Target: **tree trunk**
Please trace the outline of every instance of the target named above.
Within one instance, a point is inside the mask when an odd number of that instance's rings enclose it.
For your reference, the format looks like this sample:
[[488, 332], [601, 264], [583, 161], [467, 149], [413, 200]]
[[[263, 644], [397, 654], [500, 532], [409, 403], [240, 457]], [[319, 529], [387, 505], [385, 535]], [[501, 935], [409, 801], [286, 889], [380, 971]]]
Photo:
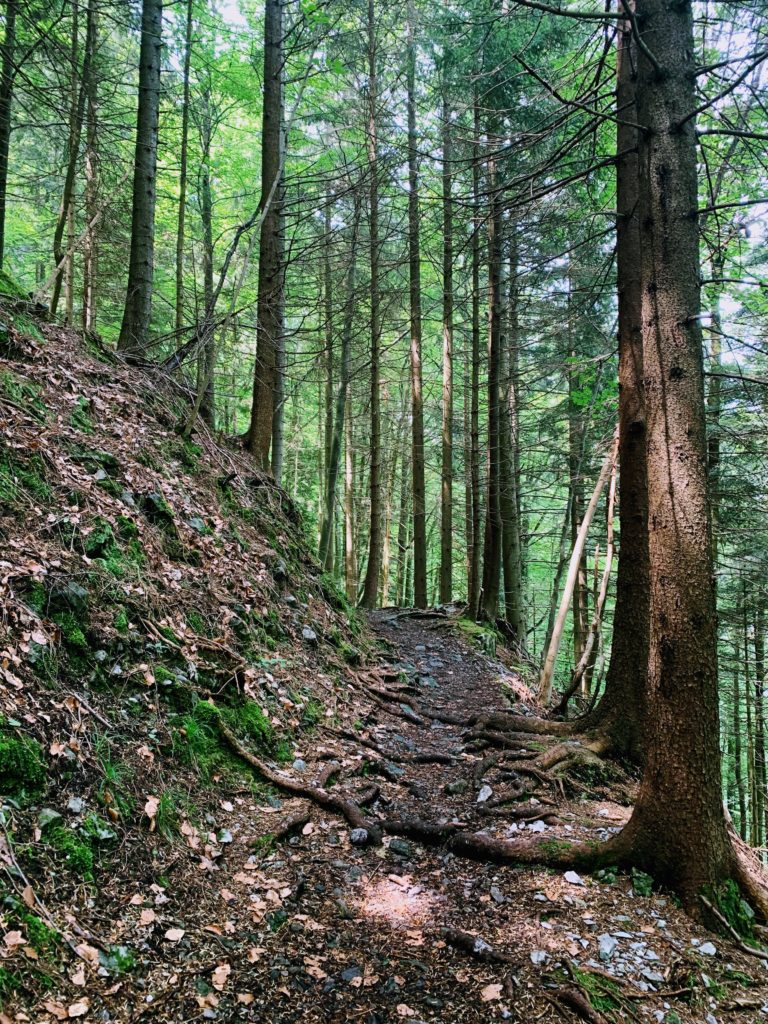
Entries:
[[500, 511], [502, 530], [502, 550], [503, 584], [505, 604], [504, 617], [514, 642], [519, 645], [524, 644], [522, 573], [522, 554], [519, 493], [519, 422], [518, 399], [518, 347], [519, 343], [517, 242], [514, 223], [510, 228], [510, 251], [507, 308], [507, 327], [502, 354], [502, 398], [500, 414]]
[[266, 0], [265, 15], [261, 194], [260, 209], [266, 208], [260, 231], [256, 354], [251, 417], [246, 446], [262, 469], [269, 469], [278, 371], [278, 354], [282, 332], [283, 255], [281, 226], [283, 198], [282, 191], [283, 160], [282, 156], [283, 132], [283, 0]]
[[471, 513], [472, 519], [471, 546], [468, 552], [469, 573], [468, 578], [468, 608], [472, 617], [479, 617], [481, 549], [481, 500], [480, 477], [479, 421], [480, 359], [480, 232], [481, 228], [480, 205], [480, 110], [476, 87], [473, 105], [473, 129], [474, 157], [472, 167], [473, 212], [471, 258], [471, 330], [470, 441], [469, 445]]
[[333, 527], [333, 510], [335, 503], [340, 462], [345, 412], [350, 374], [352, 335], [354, 322], [357, 244], [359, 215], [359, 204], [356, 196], [355, 201], [347, 275], [340, 366], [340, 376], [332, 434], [329, 462], [326, 468], [326, 480], [325, 499], [322, 520], [323, 524], [319, 549], [319, 559], [322, 565], [327, 565], [332, 545]]
[[756, 797], [755, 813], [756, 825], [756, 846], [764, 846], [766, 834], [765, 820], [766, 808], [766, 768], [764, 695], [765, 679], [765, 650], [764, 641], [765, 619], [765, 607], [762, 599], [758, 597], [754, 612], [753, 637], [755, 660], [754, 686], [755, 690], [755, 775]]
[[206, 86], [201, 97], [201, 116], [200, 125], [201, 159], [199, 170], [199, 192], [200, 214], [203, 233], [203, 299], [204, 303], [203, 322], [200, 328], [203, 338], [198, 357], [198, 389], [200, 393], [199, 411], [204, 422], [211, 428], [215, 426], [215, 386], [214, 382], [215, 336], [212, 321], [214, 302], [213, 253], [213, 211], [210, 168], [210, 154], [213, 128], [212, 124], [210, 88]]
[[5, 232], [7, 205], [7, 191], [13, 91], [15, 71], [16, 21], [20, 0], [5, 0], [5, 31], [2, 49], [2, 66], [0, 72], [0, 269], [4, 265], [5, 251]]
[[192, 48], [193, 10], [194, 0], [187, 0], [184, 48], [182, 100], [182, 117], [180, 149], [179, 196], [176, 249], [175, 329], [178, 335], [184, 329], [184, 261], [187, 185], [188, 148], [190, 93], [190, 75]]
[[[643, 734], [649, 635], [648, 494], [646, 451], [646, 422], [643, 373], [642, 290], [640, 255], [640, 223], [638, 213], [638, 176], [637, 131], [631, 123], [637, 121], [635, 68], [637, 56], [630, 22], [621, 21], [617, 41], [617, 108], [621, 121], [617, 128], [617, 244], [619, 384], [619, 534], [617, 584], [611, 653], [604, 694], [586, 723], [596, 725], [610, 735], [614, 751], [638, 763], [642, 761]], [[623, 11], [623, 0], [618, 0], [619, 9]]]
[[85, 332], [94, 331], [96, 322], [96, 289], [97, 261], [95, 219], [98, 213], [97, 203], [98, 191], [98, 166], [99, 160], [97, 147], [98, 103], [98, 82], [97, 61], [98, 33], [97, 10], [93, 11], [93, 52], [88, 75], [84, 82], [86, 103], [85, 180], [84, 200], [85, 212], [85, 228], [83, 236], [83, 280], [82, 327]]
[[[330, 536], [334, 537], [335, 513], [335, 504], [326, 510], [323, 498], [327, 490], [334, 424], [333, 375], [334, 342], [333, 331], [333, 283], [331, 257], [332, 223], [332, 207], [330, 201], [326, 204], [324, 220], [323, 275], [324, 345], [324, 419], [322, 453], [322, 471], [319, 477], [321, 483], [320, 492], [320, 529], [321, 537], [325, 524], [325, 515], [329, 516], [331, 521], [328, 527]], [[333, 571], [333, 545], [329, 544], [327, 557], [321, 563], [326, 571]]]
[[408, 0], [407, 23], [408, 42], [406, 59], [407, 64], [408, 152], [408, 219], [410, 310], [410, 355], [412, 410], [412, 496], [414, 551], [414, 605], [419, 608], [427, 607], [427, 560], [423, 404], [422, 369], [422, 333], [418, 158], [417, 146], [415, 80], [416, 72], [415, 17], [412, 0]]
[[345, 478], [344, 501], [344, 546], [345, 588], [347, 599], [351, 604], [355, 604], [357, 600], [358, 575], [357, 570], [356, 537], [354, 508], [355, 480], [352, 409], [351, 397], [348, 393], [345, 412]]
[[502, 333], [501, 328], [502, 224], [501, 206], [495, 187], [495, 156], [488, 160], [488, 186], [491, 197], [491, 208], [488, 219], [489, 329], [488, 398], [488, 431], [486, 520], [483, 559], [483, 574], [480, 610], [483, 618], [493, 624], [498, 616], [501, 558], [500, 459], [501, 354]]
[[368, 0], [367, 23], [368, 89], [368, 131], [367, 146], [369, 185], [370, 304], [370, 511], [368, 560], [361, 604], [368, 608], [376, 607], [382, 558], [381, 431], [380, 398], [380, 346], [381, 336], [379, 286], [379, 184], [377, 118], [377, 60], [374, 0]]
[[733, 683], [733, 705], [732, 718], [734, 761], [734, 776], [739, 809], [738, 830], [742, 839], [746, 840], [747, 836], [746, 829], [747, 823], [746, 798], [743, 774], [740, 708], [739, 672], [738, 659], [734, 668]]
[[650, 628], [644, 774], [631, 820], [618, 838], [617, 848], [631, 850], [631, 859], [659, 881], [675, 886], [690, 909], [697, 908], [702, 887], [719, 883], [734, 875], [735, 859], [723, 810], [718, 713], [716, 616], [708, 494], [700, 305], [700, 282], [697, 195], [694, 40], [691, 2], [637, 0], [637, 19], [642, 28], [643, 46], [638, 54], [637, 117], [644, 129], [638, 136], [639, 188], [638, 215], [641, 233], [643, 364], [647, 426]]
[[453, 317], [453, 239], [451, 113], [448, 98], [448, 85], [443, 81], [443, 171], [442, 175], [443, 197], [443, 375], [442, 414], [440, 582], [439, 601], [445, 605], [452, 600], [453, 542]]
[[162, 0], [143, 0], [139, 68], [139, 92], [133, 187], [130, 254], [125, 306], [118, 343], [118, 350], [134, 356], [142, 356], [148, 350], [154, 270], [154, 246], [157, 175], [157, 154], [162, 36]]

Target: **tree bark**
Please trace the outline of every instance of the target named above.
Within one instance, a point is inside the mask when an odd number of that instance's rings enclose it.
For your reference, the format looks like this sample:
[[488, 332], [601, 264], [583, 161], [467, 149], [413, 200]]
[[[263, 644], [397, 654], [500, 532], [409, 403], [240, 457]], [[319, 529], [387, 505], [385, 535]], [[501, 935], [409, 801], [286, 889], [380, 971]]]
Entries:
[[139, 92], [133, 187], [130, 254], [126, 299], [117, 350], [133, 356], [142, 356], [148, 349], [154, 270], [154, 246], [157, 175], [157, 154], [162, 36], [162, 0], [143, 0], [139, 65]]
[[86, 223], [83, 235], [83, 280], [82, 327], [85, 332], [94, 331], [96, 322], [96, 293], [97, 259], [95, 222], [98, 212], [98, 167], [99, 163], [98, 146], [98, 85], [99, 77], [97, 69], [98, 33], [97, 10], [93, 11], [93, 52], [87, 77], [84, 82], [86, 98], [85, 178], [84, 202]]
[[201, 146], [201, 160], [199, 170], [199, 194], [200, 214], [203, 233], [203, 321], [199, 328], [204, 337], [198, 355], [198, 389], [200, 393], [200, 414], [204, 422], [213, 429], [215, 423], [215, 385], [214, 381], [215, 337], [212, 320], [214, 302], [213, 251], [213, 210], [210, 168], [210, 157], [213, 128], [212, 122], [210, 89], [208, 85], [203, 89], [201, 100], [200, 138]]
[[479, 428], [480, 357], [480, 231], [481, 227], [480, 206], [480, 110], [476, 86], [473, 102], [473, 132], [474, 156], [472, 167], [473, 218], [472, 223], [471, 268], [471, 329], [470, 442], [469, 446], [471, 517], [471, 545], [468, 552], [468, 607], [471, 616], [478, 617], [480, 613], [481, 559], [481, 506]]
[[370, 510], [368, 559], [361, 603], [366, 608], [376, 607], [382, 558], [381, 429], [380, 398], [380, 349], [381, 335], [379, 285], [379, 203], [377, 55], [374, 0], [368, 0], [367, 19], [368, 93], [369, 100], [367, 149], [369, 182], [370, 310]]
[[448, 96], [448, 87], [444, 80], [442, 117], [443, 123], [443, 167], [442, 174], [443, 206], [443, 366], [441, 480], [440, 602], [446, 604], [452, 600], [453, 552], [453, 300], [453, 256], [452, 159], [451, 114]]
[[650, 620], [644, 774], [631, 820], [616, 841], [618, 850], [630, 848], [632, 861], [679, 891], [688, 907], [695, 908], [702, 887], [719, 883], [734, 875], [734, 854], [723, 809], [718, 715], [716, 615], [708, 493], [700, 306], [699, 241], [697, 219], [697, 161], [694, 112], [696, 103], [692, 3], [667, 0], [636, 0], [643, 45], [638, 55], [637, 117], [644, 129], [638, 136], [639, 194], [638, 212], [641, 234], [643, 365], [647, 427]]
[[344, 546], [345, 588], [348, 601], [354, 605], [357, 600], [358, 573], [357, 566], [355, 509], [354, 508], [355, 480], [354, 445], [351, 397], [348, 393], [345, 411], [345, 479], [344, 502]]
[[282, 178], [283, 174], [283, 0], [266, 0], [265, 13], [261, 195], [260, 210], [267, 209], [260, 228], [256, 355], [251, 416], [246, 446], [262, 469], [269, 469], [278, 372], [278, 353], [282, 331], [283, 258], [281, 225], [283, 198]]
[[10, 145], [12, 105], [15, 71], [16, 21], [20, 0], [5, 0], [5, 31], [2, 49], [2, 60], [0, 74], [0, 268], [4, 266], [5, 250], [5, 233], [7, 206], [7, 189]]
[[[609, 733], [615, 752], [639, 764], [642, 760], [649, 631], [648, 499], [646, 448], [646, 424], [643, 367], [642, 296], [640, 249], [638, 136], [632, 123], [637, 121], [635, 65], [637, 56], [630, 22], [620, 21], [617, 42], [617, 107], [621, 119], [617, 129], [617, 245], [619, 385], [619, 534], [617, 584], [611, 653], [604, 694], [585, 724], [594, 725]], [[618, 0], [619, 9], [623, 11], [623, 0]]]
[[184, 47], [182, 96], [182, 118], [180, 148], [179, 194], [176, 246], [175, 328], [178, 335], [184, 329], [184, 260], [188, 164], [189, 111], [190, 103], [190, 74], [192, 49], [193, 12], [194, 0], [187, 0]]
[[412, 499], [414, 551], [414, 605], [418, 608], [427, 608], [427, 556], [422, 367], [421, 259], [420, 249], [418, 157], [417, 149], [415, 80], [416, 72], [415, 15], [412, 0], [409, 0], [407, 10], [407, 30], [408, 40], [406, 60], [408, 133], [408, 178], [409, 182], [408, 213], [410, 322], [410, 356], [412, 411]]

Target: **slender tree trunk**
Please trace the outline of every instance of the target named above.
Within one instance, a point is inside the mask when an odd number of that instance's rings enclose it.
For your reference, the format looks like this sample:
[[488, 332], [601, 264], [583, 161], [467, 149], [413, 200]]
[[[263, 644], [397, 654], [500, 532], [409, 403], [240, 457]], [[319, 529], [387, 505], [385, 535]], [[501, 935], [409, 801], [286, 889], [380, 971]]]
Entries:
[[0, 73], [0, 268], [2, 268], [5, 256], [5, 232], [7, 208], [7, 191], [10, 139], [12, 123], [11, 119], [15, 68], [16, 20], [19, 7], [19, 0], [6, 0], [4, 5], [5, 21], [5, 31], [2, 49], [2, 61]]
[[746, 800], [743, 773], [742, 750], [742, 729], [740, 711], [739, 666], [737, 661], [734, 668], [733, 683], [733, 695], [732, 726], [734, 757], [734, 772], [739, 811], [738, 828], [741, 838], [746, 841], [747, 835], [746, 829], [747, 823]]
[[354, 445], [351, 396], [347, 394], [345, 424], [345, 477], [344, 500], [344, 548], [345, 588], [348, 601], [353, 605], [357, 600], [358, 572], [357, 567], [355, 518], [354, 511], [355, 485]]
[[473, 106], [474, 157], [472, 166], [473, 208], [471, 261], [471, 373], [470, 396], [471, 400], [470, 421], [470, 472], [472, 519], [471, 547], [469, 553], [468, 605], [470, 614], [476, 618], [480, 616], [481, 564], [481, 498], [480, 475], [479, 419], [480, 365], [480, 232], [481, 228], [480, 205], [480, 111], [476, 88]]
[[[571, 490], [571, 543], [572, 549], [579, 533], [584, 512], [584, 488], [582, 474], [582, 454], [585, 444], [585, 425], [582, 411], [574, 400], [574, 392], [578, 390], [580, 385], [575, 344], [574, 281], [573, 263], [569, 259], [568, 270], [567, 321], [568, 327], [568, 414], [569, 486]], [[586, 549], [582, 556], [573, 592], [572, 612], [573, 622], [573, 653], [574, 667], [581, 661], [586, 638], [588, 606], [587, 560]]]
[[765, 647], [764, 642], [765, 620], [765, 605], [759, 597], [754, 610], [753, 637], [755, 660], [754, 686], [755, 690], [755, 764], [756, 798], [755, 813], [757, 846], [764, 846], [766, 834], [766, 760], [764, 695], [765, 681]]
[[200, 415], [209, 428], [215, 426], [215, 391], [214, 374], [215, 352], [215, 335], [211, 319], [214, 305], [213, 242], [213, 208], [211, 187], [210, 158], [213, 127], [212, 122], [210, 89], [207, 85], [201, 96], [201, 118], [200, 125], [201, 159], [199, 170], [199, 194], [200, 214], [203, 231], [203, 300], [204, 304], [203, 323], [199, 328], [204, 336], [198, 355], [198, 388], [201, 392]]
[[[646, 423], [643, 368], [642, 297], [638, 203], [639, 172], [636, 123], [636, 53], [629, 21], [619, 23], [617, 62], [617, 105], [621, 119], [617, 129], [617, 251], [619, 380], [619, 535], [617, 579], [611, 654], [604, 694], [587, 722], [598, 726], [610, 735], [615, 752], [638, 763], [642, 760], [649, 631], [648, 491], [646, 449]], [[624, 0], [618, 0], [620, 11]]]
[[251, 417], [246, 446], [262, 469], [269, 469], [278, 372], [278, 352], [282, 335], [283, 252], [281, 227], [283, 199], [282, 189], [283, 99], [283, 0], [266, 0], [265, 15], [261, 198], [260, 209], [268, 205], [261, 226], [260, 234], [256, 356]]
[[83, 282], [82, 325], [85, 332], [94, 331], [96, 321], [96, 293], [97, 259], [95, 221], [98, 211], [97, 201], [98, 195], [98, 83], [99, 77], [97, 69], [98, 31], [97, 10], [93, 10], [93, 53], [90, 63], [90, 72], [84, 82], [86, 101], [85, 182], [84, 199], [86, 224], [83, 236]]
[[175, 329], [179, 334], [184, 326], [184, 263], [188, 162], [189, 113], [190, 103], [190, 75], [192, 48], [193, 14], [194, 0], [187, 0], [184, 47], [182, 101], [182, 117], [180, 150], [179, 199], [176, 244], [176, 283], [175, 306]]
[[[334, 537], [335, 515], [335, 503], [327, 510], [323, 498], [327, 491], [329, 470], [330, 466], [334, 421], [334, 400], [333, 357], [334, 359], [333, 283], [331, 257], [332, 223], [332, 208], [330, 200], [325, 207], [324, 228], [323, 272], [324, 344], [325, 389], [324, 402], [325, 415], [324, 419], [322, 455], [323, 471], [320, 475], [320, 534], [325, 527], [325, 517], [330, 515], [329, 534]], [[329, 545], [328, 554], [322, 563], [326, 571], [333, 571], [333, 545]]]
[[344, 421], [350, 375], [352, 336], [354, 322], [357, 257], [357, 245], [359, 214], [359, 204], [356, 196], [353, 218], [347, 275], [340, 367], [340, 379], [337, 393], [329, 462], [327, 466], [325, 500], [323, 514], [323, 525], [320, 542], [319, 557], [321, 564], [327, 564], [332, 545], [333, 510], [335, 503], [340, 464]]
[[488, 160], [488, 186], [492, 197], [488, 223], [489, 327], [488, 400], [488, 436], [485, 540], [484, 541], [481, 613], [483, 618], [492, 623], [498, 618], [499, 590], [501, 577], [502, 531], [500, 504], [500, 430], [502, 313], [501, 290], [502, 268], [502, 215], [500, 202], [496, 191], [495, 156]]
[[380, 398], [380, 349], [381, 335], [379, 285], [379, 203], [377, 54], [374, 0], [368, 0], [367, 21], [368, 93], [369, 102], [367, 144], [369, 188], [370, 303], [370, 512], [368, 557], [362, 599], [363, 606], [369, 608], [376, 607], [382, 558], [381, 429]]
[[137, 356], [143, 355], [148, 347], [151, 316], [154, 269], [154, 245], [157, 178], [157, 153], [162, 37], [162, 0], [143, 0], [139, 65], [139, 93], [134, 171], [129, 267], [125, 306], [117, 350]]
[[443, 384], [442, 407], [441, 495], [440, 587], [439, 600], [444, 604], [452, 601], [453, 541], [453, 295], [453, 238], [451, 112], [448, 100], [448, 86], [443, 82], [443, 170], [442, 177], [443, 199]]
[[409, 278], [410, 286], [410, 353], [412, 412], [412, 495], [414, 551], [414, 606], [424, 608], [428, 605], [427, 588], [427, 564], [423, 400], [422, 369], [421, 261], [420, 250], [419, 194], [415, 83], [416, 71], [415, 16], [412, 0], [409, 0], [407, 10], [407, 48], [408, 174], [409, 185], [408, 206]]
[[521, 531], [519, 492], [519, 428], [517, 368], [519, 339], [517, 241], [514, 226], [510, 226], [510, 251], [507, 305], [507, 325], [502, 354], [502, 397], [500, 413], [500, 511], [502, 530], [502, 551], [503, 585], [505, 602], [504, 617], [510, 633], [518, 645], [524, 644]]

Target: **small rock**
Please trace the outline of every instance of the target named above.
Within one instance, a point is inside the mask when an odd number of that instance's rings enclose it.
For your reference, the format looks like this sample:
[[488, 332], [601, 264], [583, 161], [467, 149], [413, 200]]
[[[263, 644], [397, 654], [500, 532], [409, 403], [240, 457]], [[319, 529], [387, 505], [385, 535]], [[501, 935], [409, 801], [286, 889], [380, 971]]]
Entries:
[[564, 873], [564, 879], [570, 884], [578, 886], [584, 886], [585, 884], [583, 880], [576, 872], [571, 870]]
[[708, 1012], [705, 1016], [705, 1024], [718, 1024], [717, 1018], [712, 1014]]
[[492, 796], [493, 792], [492, 788], [486, 784], [481, 787], [481, 788], [478, 794], [477, 799], [477, 803], [484, 803]]
[[537, 949], [530, 952], [530, 959], [533, 965], [538, 966], [544, 964], [548, 958], [547, 951]]
[[187, 520], [187, 525], [196, 532], [202, 535], [209, 532], [207, 525], [201, 517], [197, 516], [194, 516]]
[[699, 952], [707, 956], [716, 956], [717, 950], [714, 944], [710, 942], [705, 942], [699, 946]]
[[72, 796], [68, 802], [67, 807], [68, 810], [76, 814], [80, 814], [85, 806], [85, 801], [80, 797], [76, 797]]
[[444, 788], [444, 792], [448, 795], [461, 795], [467, 791], [468, 787], [468, 782], [464, 779], [460, 779], [453, 782], [447, 783]]
[[608, 933], [604, 933], [598, 937], [598, 955], [600, 960], [604, 962], [611, 960], [618, 947], [618, 942], [615, 937]]
[[53, 808], [45, 807], [40, 812], [38, 816], [38, 824], [41, 829], [43, 829], [47, 826], [62, 819], [62, 815]]
[[489, 891], [490, 895], [494, 902], [500, 905], [505, 902], [505, 896], [497, 886], [491, 886]]
[[347, 983], [349, 983], [355, 979], [362, 976], [362, 972], [359, 967], [353, 965], [342, 972], [340, 976], [341, 980]]
[[367, 829], [363, 828], [355, 828], [351, 830], [349, 838], [352, 845], [359, 846], [363, 846], [367, 844], [369, 840], [369, 833]]
[[389, 846], [389, 850], [398, 856], [405, 858], [410, 858], [412, 855], [412, 849], [410, 844], [406, 841], [398, 838], [391, 839]]
[[539, 833], [544, 832], [547, 828], [546, 823], [540, 820], [532, 822], [527, 825], [528, 831]]
[[653, 984], [659, 985], [664, 983], [664, 978], [662, 974], [656, 971], [651, 970], [645, 967], [640, 973], [647, 981]]
[[307, 769], [307, 765], [305, 761], [300, 758], [296, 758], [292, 764], [292, 768], [297, 771], [302, 772]]
[[302, 628], [302, 636], [304, 640], [310, 643], [315, 644], [317, 643], [317, 635], [313, 629], [307, 625]]

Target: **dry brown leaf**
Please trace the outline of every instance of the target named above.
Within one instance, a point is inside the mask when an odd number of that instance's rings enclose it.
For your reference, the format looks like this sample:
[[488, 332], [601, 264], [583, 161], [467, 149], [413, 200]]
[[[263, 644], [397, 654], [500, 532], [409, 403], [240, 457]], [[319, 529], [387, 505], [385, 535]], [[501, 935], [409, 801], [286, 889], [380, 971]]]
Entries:
[[68, 1015], [66, 1007], [62, 1004], [51, 999], [45, 1001], [43, 1005], [47, 1012], [51, 1014], [59, 1020], [66, 1020]]
[[150, 926], [156, 919], [155, 911], [150, 908], [146, 908], [141, 911], [139, 922], [139, 926]]
[[185, 934], [185, 930], [180, 928], [171, 928], [166, 931], [165, 936], [166, 939], [171, 942], [177, 942], [181, 940]]
[[241, 993], [237, 993], [236, 998], [238, 1004], [247, 1006], [252, 1004], [255, 998], [253, 994], [249, 992], [243, 992]]
[[501, 999], [502, 985], [494, 983], [486, 986], [481, 990], [481, 997], [484, 1002], [488, 1002]]
[[84, 998], [70, 1005], [67, 1012], [69, 1018], [76, 1018], [84, 1016], [88, 1013], [90, 1006], [90, 1002], [88, 998]]
[[227, 983], [229, 976], [231, 973], [231, 965], [228, 963], [222, 963], [212, 972], [212, 983], [214, 988], [218, 991], [222, 991]]

